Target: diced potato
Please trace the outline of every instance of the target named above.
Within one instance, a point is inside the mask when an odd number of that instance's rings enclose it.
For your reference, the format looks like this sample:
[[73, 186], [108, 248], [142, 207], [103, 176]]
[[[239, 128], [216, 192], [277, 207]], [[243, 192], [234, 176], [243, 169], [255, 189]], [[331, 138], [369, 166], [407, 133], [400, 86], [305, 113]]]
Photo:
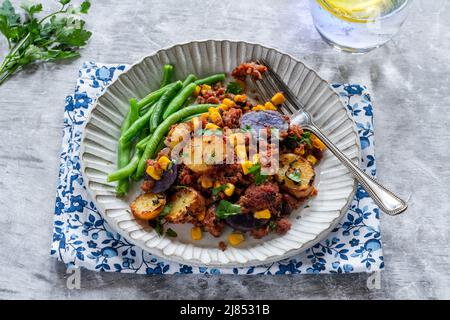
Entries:
[[243, 144], [238, 144], [240, 145], [236, 145], [235, 150], [236, 154], [238, 158], [239, 159], [246, 160], [247, 158], [247, 150], [245, 145]]
[[168, 222], [175, 223], [184, 223], [192, 220], [192, 217], [204, 213], [206, 209], [205, 205], [205, 201], [203, 197], [199, 192], [192, 188], [187, 188], [177, 191], [170, 199], [171, 208], [169, 213], [164, 217]]
[[304, 198], [310, 195], [313, 189], [313, 183], [315, 176], [315, 172], [311, 163], [304, 158], [298, 155], [291, 153], [280, 155], [280, 168], [276, 175], [276, 180], [280, 183], [282, 187], [294, 196], [298, 198]]
[[169, 133], [167, 138], [166, 141], [166, 145], [172, 149], [177, 145], [185, 140], [187, 140], [187, 138], [190, 134], [191, 129], [189, 124], [187, 123], [180, 123], [173, 127]]
[[161, 194], [146, 193], [139, 196], [132, 202], [130, 206], [132, 214], [138, 219], [145, 220], [151, 220], [156, 218], [160, 213], [163, 209], [166, 203], [166, 199], [165, 195]]
[[225, 149], [222, 137], [213, 135], [209, 136], [205, 136], [195, 137], [191, 140], [189, 145], [187, 147], [189, 151], [189, 154], [183, 154], [183, 161], [187, 166], [188, 168], [197, 173], [206, 173], [212, 170], [214, 164], [219, 164], [224, 163]]

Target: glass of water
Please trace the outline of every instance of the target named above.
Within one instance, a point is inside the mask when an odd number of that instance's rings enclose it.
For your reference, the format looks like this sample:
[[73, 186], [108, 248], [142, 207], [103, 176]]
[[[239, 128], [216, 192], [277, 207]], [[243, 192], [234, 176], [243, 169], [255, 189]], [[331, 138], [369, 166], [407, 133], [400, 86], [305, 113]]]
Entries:
[[364, 53], [381, 46], [392, 38], [398, 31], [407, 17], [412, 0], [310, 0], [311, 11], [315, 27], [322, 37], [327, 43], [340, 50], [353, 53]]

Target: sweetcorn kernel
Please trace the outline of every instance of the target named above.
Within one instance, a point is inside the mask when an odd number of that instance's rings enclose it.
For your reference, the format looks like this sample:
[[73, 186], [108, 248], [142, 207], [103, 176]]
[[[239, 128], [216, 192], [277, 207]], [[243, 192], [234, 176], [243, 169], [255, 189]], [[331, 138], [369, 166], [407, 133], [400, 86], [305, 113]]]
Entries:
[[201, 93], [204, 94], [212, 89], [212, 87], [210, 85], [204, 84], [202, 85], [201, 86]]
[[275, 105], [279, 105], [285, 102], [285, 98], [282, 92], [280, 92], [276, 93], [271, 99], [271, 102]]
[[226, 111], [230, 109], [231, 108], [227, 105], [223, 103], [222, 103], [220, 104], [219, 104], [218, 108], [224, 111]]
[[205, 127], [205, 129], [214, 130], [220, 129], [220, 127], [215, 124], [211, 123], [207, 123]]
[[232, 100], [228, 98], [224, 98], [226, 99], [223, 99], [222, 104], [224, 104], [228, 106], [228, 108], [232, 108], [236, 106], [236, 103]]
[[191, 230], [191, 236], [192, 240], [201, 240], [202, 238], [202, 231], [200, 227], [193, 227]]
[[158, 161], [159, 164], [163, 170], [166, 170], [171, 162], [171, 161], [168, 157], [164, 156], [163, 156], [159, 158]]
[[266, 209], [258, 211], [257, 210], [254, 214], [254, 218], [259, 219], [270, 219], [271, 215], [270, 210]]
[[222, 120], [222, 118], [217, 108], [213, 107], [210, 107], [208, 110], [208, 115], [211, 121], [217, 124], [218, 122], [219, 124]]
[[148, 166], [146, 170], [146, 172], [149, 176], [155, 180], [159, 180], [161, 179], [162, 171], [157, 169], [153, 166]]
[[201, 212], [201, 213], [197, 215], [197, 220], [199, 221], [203, 221], [205, 217], [205, 211]]
[[272, 103], [270, 102], [266, 102], [264, 106], [266, 110], [275, 110], [275, 111], [277, 110], [276, 106]]
[[234, 97], [234, 101], [239, 103], [243, 103], [246, 102], [247, 98], [248, 97], [244, 94], [240, 95], [235, 95]]
[[253, 111], [261, 111], [265, 110], [265, 107], [262, 105], [257, 105], [253, 107], [252, 110]]
[[197, 85], [194, 90], [193, 93], [194, 96], [198, 96], [200, 94], [201, 88], [201, 87]]
[[232, 233], [228, 236], [228, 241], [232, 246], [236, 246], [243, 242], [245, 239], [244, 235], [240, 233], [234, 233], [236, 232]]
[[322, 151], [326, 148], [325, 144], [318, 138], [314, 135], [312, 135], [312, 143], [313, 147], [314, 147], [321, 150]]
[[241, 165], [243, 172], [245, 175], [249, 173], [249, 169], [253, 166], [253, 163], [252, 162], [247, 160], [248, 161], [244, 161]]
[[309, 162], [313, 165], [315, 165], [317, 163], [317, 159], [312, 155], [309, 155], [306, 157]]
[[207, 176], [201, 176], [199, 179], [200, 185], [201, 183], [202, 188], [207, 189], [211, 188], [213, 187], [213, 183], [212, 179]]
[[234, 192], [235, 188], [235, 186], [233, 184], [229, 183], [227, 183], [225, 188], [224, 193], [228, 196], [232, 196]]

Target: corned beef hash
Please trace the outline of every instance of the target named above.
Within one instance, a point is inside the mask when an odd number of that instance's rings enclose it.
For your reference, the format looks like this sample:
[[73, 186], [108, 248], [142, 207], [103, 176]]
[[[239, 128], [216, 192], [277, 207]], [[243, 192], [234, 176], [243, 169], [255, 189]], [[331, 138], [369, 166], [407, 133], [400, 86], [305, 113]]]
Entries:
[[[184, 82], [167, 84], [161, 88], [170, 87], [135, 121], [138, 121], [150, 111], [150, 129], [140, 135], [136, 135], [134, 177], [139, 179], [139, 167], [141, 163], [144, 177], [141, 187], [142, 193], [131, 204], [131, 212], [137, 219], [146, 220], [158, 233], [174, 237], [177, 233], [169, 228], [169, 224], [192, 224], [191, 235], [192, 240], [201, 240], [205, 231], [218, 238], [226, 227], [234, 230], [228, 237], [228, 243], [220, 242], [219, 247], [224, 250], [228, 244], [238, 246], [248, 236], [259, 239], [270, 233], [285, 234], [290, 228], [289, 215], [307, 199], [318, 193], [313, 184], [315, 176], [314, 166], [321, 160], [325, 145], [311, 133], [290, 122], [289, 118], [276, 110], [285, 102], [283, 92], [278, 92], [268, 101], [261, 101], [253, 92], [246, 80], [247, 76], [257, 79], [264, 77], [265, 66], [250, 62], [236, 67], [231, 74], [234, 79], [226, 84], [224, 75], [197, 80], [195, 76], [189, 75]], [[190, 108], [197, 108], [196, 112], [186, 112]], [[158, 111], [161, 115], [159, 119], [153, 119]]]

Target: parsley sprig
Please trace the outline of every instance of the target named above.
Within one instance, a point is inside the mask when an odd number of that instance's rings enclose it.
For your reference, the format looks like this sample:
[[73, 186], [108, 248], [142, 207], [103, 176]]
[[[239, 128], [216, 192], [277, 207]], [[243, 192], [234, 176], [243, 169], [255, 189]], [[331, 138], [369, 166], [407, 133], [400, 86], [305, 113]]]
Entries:
[[42, 12], [43, 6], [39, 3], [35, 4], [27, 3], [20, 5], [25, 14], [23, 19], [19, 13], [18, 14], [9, 0], [4, 0], [0, 8], [0, 32], [6, 39], [9, 51], [2, 60], [0, 66], [0, 85], [6, 81], [9, 77], [26, 66], [41, 61], [53, 61], [71, 58], [79, 56], [78, 48], [85, 46], [91, 35], [90, 31], [85, 30], [85, 21], [80, 18], [80, 14], [87, 14], [90, 7], [90, 1], [86, 0], [76, 7], [70, 4], [71, 0], [59, 0], [61, 6], [58, 10], [40, 18], [36, 15]]
[[253, 175], [255, 179], [255, 185], [259, 185], [266, 181], [268, 177], [269, 176], [261, 174], [261, 165], [262, 164], [259, 163], [255, 164], [248, 169], [249, 173], [253, 174]]

